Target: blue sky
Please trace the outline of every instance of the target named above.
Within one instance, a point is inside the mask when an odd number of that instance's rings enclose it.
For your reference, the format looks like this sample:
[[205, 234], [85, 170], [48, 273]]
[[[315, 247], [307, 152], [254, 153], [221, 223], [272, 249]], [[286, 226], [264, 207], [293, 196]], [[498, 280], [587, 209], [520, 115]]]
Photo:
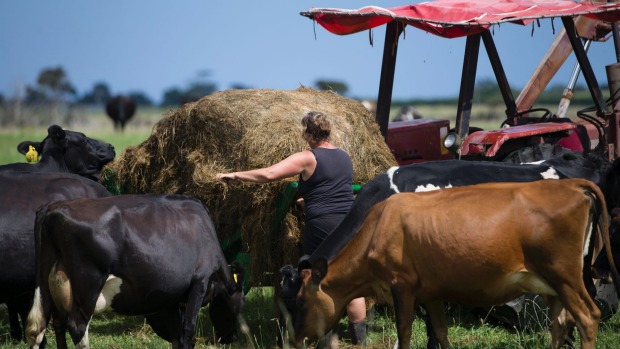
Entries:
[[[418, 2], [402, 1], [271, 0], [267, 1], [245, 0], [185, 0], [181, 1], [149, 0], [111, 0], [105, 1], [83, 0], [2, 0], [0, 6], [0, 93], [10, 97], [26, 85], [34, 85], [39, 72], [46, 67], [62, 66], [80, 94], [90, 91], [96, 82], [105, 82], [114, 94], [141, 91], [158, 103], [165, 90], [174, 87], [184, 88], [194, 81], [213, 81], [221, 91], [236, 84], [253, 88], [294, 89], [301, 85], [312, 86], [319, 79], [344, 81], [349, 87], [349, 97], [376, 98], [379, 81], [385, 26], [372, 30], [374, 45], [370, 45], [368, 32], [344, 36], [333, 35], [298, 13], [314, 7], [329, 7], [355, 9], [368, 5], [392, 7]], [[393, 98], [420, 98], [454, 96], [458, 94], [465, 39], [444, 39], [426, 33], [410, 27], [400, 42]], [[525, 27], [509, 24], [494, 28], [494, 38], [510, 83], [515, 87], [522, 87], [555, 37], [550, 20], [542, 20], [540, 28]], [[594, 43], [589, 53], [600, 82], [605, 78], [604, 66], [615, 61], [613, 46], [609, 43]], [[477, 79], [488, 79], [494, 77], [483, 50]], [[569, 61], [553, 83], [566, 84], [574, 61]], [[557, 32], [562, 24], [557, 19], [554, 23]]]

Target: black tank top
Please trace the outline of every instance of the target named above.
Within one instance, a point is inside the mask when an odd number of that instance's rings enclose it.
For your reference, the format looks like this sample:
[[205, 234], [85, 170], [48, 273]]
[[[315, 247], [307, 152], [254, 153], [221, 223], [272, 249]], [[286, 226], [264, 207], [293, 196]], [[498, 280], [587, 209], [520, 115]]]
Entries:
[[317, 162], [314, 174], [305, 182], [300, 174], [299, 179], [298, 191], [304, 200], [305, 219], [309, 220], [328, 213], [346, 213], [349, 211], [354, 199], [352, 188], [353, 172], [353, 167], [352, 162], [348, 154], [344, 151], [340, 149], [315, 148], [311, 150], [315, 157]]

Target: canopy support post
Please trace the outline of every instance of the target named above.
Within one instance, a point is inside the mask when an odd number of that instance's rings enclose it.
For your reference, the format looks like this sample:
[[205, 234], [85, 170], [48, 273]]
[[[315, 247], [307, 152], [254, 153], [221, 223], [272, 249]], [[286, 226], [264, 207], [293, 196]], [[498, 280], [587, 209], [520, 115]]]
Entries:
[[482, 39], [486, 49], [488, 57], [492, 66], [497, 82], [505, 104], [507, 109], [505, 111], [507, 119], [514, 118], [517, 113], [516, 103], [509, 84], [495, 44], [491, 34], [489, 30], [482, 32]]
[[384, 47], [379, 89], [377, 101], [376, 116], [376, 120], [379, 125], [381, 133], [386, 140], [387, 134], [388, 128], [394, 79], [398, 42], [398, 38], [405, 28], [402, 23], [395, 21], [391, 21], [386, 26], [385, 42]]
[[476, 34], [467, 37], [466, 44], [458, 103], [455, 129], [456, 127], [457, 139], [459, 145], [468, 135], [475, 81], [479, 52], [481, 34]]

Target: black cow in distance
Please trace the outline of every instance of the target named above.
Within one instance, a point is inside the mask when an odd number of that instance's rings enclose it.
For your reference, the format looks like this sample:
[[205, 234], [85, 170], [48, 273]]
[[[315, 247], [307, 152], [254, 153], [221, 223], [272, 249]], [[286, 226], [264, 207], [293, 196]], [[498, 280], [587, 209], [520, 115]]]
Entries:
[[113, 120], [115, 129], [123, 131], [126, 124], [134, 115], [136, 110], [136, 106], [134, 102], [131, 97], [122, 95], [118, 95], [108, 100], [106, 104], [106, 112], [109, 117]]

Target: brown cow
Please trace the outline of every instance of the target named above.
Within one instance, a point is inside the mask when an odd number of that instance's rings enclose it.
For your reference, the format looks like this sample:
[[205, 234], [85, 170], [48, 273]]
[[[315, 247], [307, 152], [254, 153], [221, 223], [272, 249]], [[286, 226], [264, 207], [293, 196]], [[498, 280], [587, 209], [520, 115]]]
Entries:
[[526, 292], [542, 294], [551, 306], [551, 348], [559, 348], [569, 329], [576, 323], [581, 336], [583, 348], [594, 348], [600, 315], [600, 311], [588, 293], [586, 286], [592, 287], [590, 269], [596, 232], [600, 231], [609, 254], [609, 239], [604, 198], [599, 188], [591, 182], [580, 178], [526, 183], [493, 183], [428, 192], [396, 194], [374, 206], [366, 217], [357, 235], [328, 263], [322, 258], [313, 263], [312, 272], [306, 274], [297, 300], [301, 307], [295, 328], [297, 345], [302, 345], [305, 338], [315, 340], [336, 324], [351, 299], [364, 296], [374, 297], [380, 302], [395, 305], [399, 348], [409, 348], [415, 304], [426, 304], [437, 339], [443, 348], [449, 348], [446, 319], [442, 301], [478, 306], [502, 304]]

